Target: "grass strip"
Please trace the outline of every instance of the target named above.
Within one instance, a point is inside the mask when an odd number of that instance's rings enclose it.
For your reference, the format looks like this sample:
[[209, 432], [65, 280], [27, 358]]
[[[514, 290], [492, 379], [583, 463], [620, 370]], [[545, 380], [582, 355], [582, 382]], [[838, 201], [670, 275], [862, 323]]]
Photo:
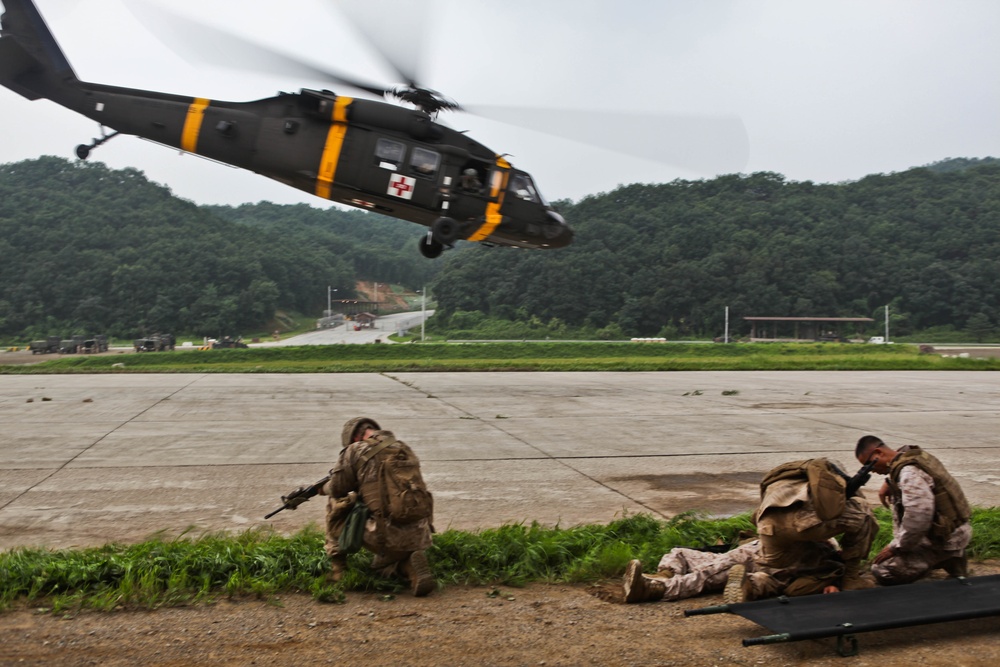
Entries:
[[781, 370], [1000, 370], [1000, 359], [947, 358], [931, 354], [921, 354], [915, 345], [789, 344], [652, 344], [648, 343], [516, 342], [506, 343], [339, 345], [168, 352], [95, 356], [73, 356], [28, 365], [0, 365], [0, 374], [197, 372], [202, 373], [299, 373], [509, 371], [694, 371], [717, 370], [750, 371]]
[[[284, 593], [309, 593], [320, 602], [343, 602], [347, 591], [399, 592], [399, 582], [374, 576], [369, 569], [371, 554], [363, 551], [350, 557], [350, 570], [340, 584], [327, 582], [328, 561], [323, 551], [323, 535], [316, 527], [309, 527], [288, 537], [266, 529], [254, 529], [238, 534], [215, 533], [192, 538], [184, 534], [172, 540], [160, 535], [134, 545], [111, 544], [91, 549], [55, 550], [20, 548], [0, 553], [0, 609], [10, 609], [22, 603], [41, 604], [56, 614], [81, 608], [108, 610], [126, 607], [152, 608], [250, 595], [268, 599]], [[621, 575], [629, 560], [637, 557], [651, 571], [664, 553], [677, 546], [697, 546], [735, 542], [741, 530], [753, 529], [748, 514], [724, 519], [706, 519], [686, 513], [665, 522], [641, 513], [602, 525], [546, 528], [536, 523], [506, 525], [476, 532], [449, 530], [436, 535], [428, 556], [434, 574], [442, 584], [498, 585], [519, 586], [534, 582], [593, 582]], [[969, 550], [971, 559], [1000, 558], [1000, 508], [976, 508], [972, 518], [974, 534]], [[871, 553], [876, 554], [892, 537], [889, 513], [880, 508], [875, 511], [882, 529]]]

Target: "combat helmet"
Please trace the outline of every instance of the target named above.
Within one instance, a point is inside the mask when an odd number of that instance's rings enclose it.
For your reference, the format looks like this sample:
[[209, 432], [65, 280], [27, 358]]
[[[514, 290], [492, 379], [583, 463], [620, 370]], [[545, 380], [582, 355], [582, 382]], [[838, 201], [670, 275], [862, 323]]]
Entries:
[[361, 416], [350, 419], [344, 424], [342, 432], [342, 448], [346, 448], [352, 441], [353, 436], [358, 429], [363, 425], [368, 425], [377, 430], [382, 430], [377, 422], [370, 418]]

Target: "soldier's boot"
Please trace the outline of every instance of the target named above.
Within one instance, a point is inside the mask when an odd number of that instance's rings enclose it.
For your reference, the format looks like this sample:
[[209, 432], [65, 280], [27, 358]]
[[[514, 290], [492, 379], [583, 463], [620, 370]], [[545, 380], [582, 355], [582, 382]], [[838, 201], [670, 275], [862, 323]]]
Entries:
[[937, 566], [943, 569], [951, 578], [968, 577], [968, 561], [967, 556], [964, 555], [950, 558], [944, 561]]
[[666, 592], [666, 584], [662, 581], [643, 576], [641, 562], [637, 560], [631, 560], [627, 568], [623, 581], [624, 598], [626, 603], [633, 603], [662, 600]]
[[402, 568], [404, 575], [408, 578], [412, 592], [415, 597], [420, 597], [425, 596], [433, 590], [436, 586], [436, 582], [432, 574], [424, 551], [415, 551], [402, 563]]
[[347, 569], [347, 561], [345, 556], [332, 556], [330, 560], [331, 569], [327, 576], [328, 582], [337, 583], [342, 580]]
[[877, 584], [872, 574], [861, 567], [860, 563], [846, 565], [842, 581], [841, 589], [845, 591], [854, 590], [862, 590], [876, 588]]
[[744, 564], [736, 564], [731, 567], [727, 576], [727, 581], [723, 593], [723, 599], [726, 604], [737, 604], [754, 600], [755, 599], [753, 583]]

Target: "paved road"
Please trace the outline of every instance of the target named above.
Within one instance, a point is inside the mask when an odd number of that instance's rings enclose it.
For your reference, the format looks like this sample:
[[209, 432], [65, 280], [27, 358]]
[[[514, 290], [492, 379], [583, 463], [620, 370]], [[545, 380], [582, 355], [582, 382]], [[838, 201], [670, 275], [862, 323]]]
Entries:
[[[0, 549], [20, 545], [68, 546], [141, 539], [157, 530], [237, 530], [259, 525], [282, 493], [324, 476], [339, 448], [340, 426], [349, 416], [372, 415], [415, 447], [436, 498], [437, 529], [490, 527], [507, 522], [538, 520], [549, 525], [605, 522], [625, 512], [651, 512], [664, 518], [689, 509], [722, 516], [752, 508], [762, 472], [783, 461], [822, 455], [837, 457], [854, 470], [850, 453], [859, 435], [876, 432], [892, 444], [912, 443], [926, 446], [943, 459], [977, 505], [1000, 505], [1000, 375], [988, 372], [680, 372], [672, 373], [430, 373], [242, 375], [197, 374], [58, 376], [0, 376]], [[322, 519], [322, 504], [314, 501], [293, 512], [283, 512], [268, 522], [285, 532]]]
[[[389, 335], [399, 333], [408, 329], [419, 334], [420, 324], [425, 315], [420, 311], [412, 311], [381, 316], [375, 321], [374, 328], [354, 331], [352, 321], [330, 329], [319, 329], [278, 341], [270, 341], [251, 345], [256, 347], [373, 343], [377, 341], [381, 343], [391, 343]], [[435, 311], [427, 310], [425, 314], [429, 318]]]

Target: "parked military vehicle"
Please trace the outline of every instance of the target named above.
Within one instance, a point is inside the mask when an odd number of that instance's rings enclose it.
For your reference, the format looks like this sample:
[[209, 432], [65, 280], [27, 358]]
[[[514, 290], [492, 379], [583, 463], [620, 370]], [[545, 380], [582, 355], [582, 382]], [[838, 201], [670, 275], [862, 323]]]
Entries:
[[49, 336], [43, 340], [30, 341], [29, 348], [32, 354], [43, 354], [58, 353], [60, 350], [60, 344], [61, 340], [59, 336]]
[[96, 353], [107, 352], [109, 348], [107, 336], [103, 335], [98, 335], [91, 338], [85, 339], [80, 352], [89, 353]]
[[82, 335], [75, 335], [70, 338], [62, 339], [59, 344], [59, 353], [64, 354], [72, 354], [80, 352], [85, 341], [86, 337]]
[[220, 340], [212, 343], [212, 349], [225, 349], [244, 348], [248, 348], [248, 345], [243, 342], [241, 338], [233, 339], [227, 336]]
[[175, 337], [171, 334], [157, 334], [159, 333], [143, 338], [134, 339], [133, 345], [136, 352], [157, 352], [175, 349]]

